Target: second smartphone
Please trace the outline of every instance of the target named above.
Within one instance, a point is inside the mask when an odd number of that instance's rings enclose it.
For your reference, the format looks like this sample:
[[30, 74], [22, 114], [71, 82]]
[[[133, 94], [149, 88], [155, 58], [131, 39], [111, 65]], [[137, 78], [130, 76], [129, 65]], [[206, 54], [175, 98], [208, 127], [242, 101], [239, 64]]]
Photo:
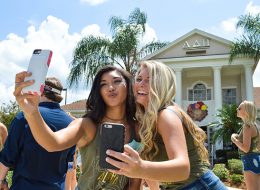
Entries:
[[[106, 169], [119, 169], [110, 164], [105, 160], [108, 156], [105, 152], [109, 149], [119, 152], [123, 152], [125, 150], [124, 149], [125, 128], [123, 124], [105, 122], [101, 125], [100, 136], [101, 134], [100, 149], [100, 157], [99, 164], [101, 168]], [[112, 159], [118, 160], [116, 159], [112, 157]]]

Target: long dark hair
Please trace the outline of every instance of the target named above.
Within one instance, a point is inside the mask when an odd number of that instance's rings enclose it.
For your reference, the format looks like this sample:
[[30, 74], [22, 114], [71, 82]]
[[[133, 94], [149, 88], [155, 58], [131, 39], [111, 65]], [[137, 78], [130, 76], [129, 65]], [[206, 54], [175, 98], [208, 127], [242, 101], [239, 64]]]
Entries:
[[122, 75], [126, 82], [127, 87], [126, 108], [125, 112], [127, 121], [132, 127], [135, 123], [135, 116], [136, 108], [135, 103], [132, 86], [132, 78], [131, 74], [124, 70], [111, 65], [107, 65], [107, 66], [102, 67], [97, 73], [94, 79], [90, 93], [88, 99], [86, 103], [86, 114], [82, 117], [88, 117], [98, 124], [100, 124], [106, 112], [107, 106], [104, 101], [100, 93], [100, 87], [101, 77], [106, 73], [112, 71], [116, 71], [120, 73]]

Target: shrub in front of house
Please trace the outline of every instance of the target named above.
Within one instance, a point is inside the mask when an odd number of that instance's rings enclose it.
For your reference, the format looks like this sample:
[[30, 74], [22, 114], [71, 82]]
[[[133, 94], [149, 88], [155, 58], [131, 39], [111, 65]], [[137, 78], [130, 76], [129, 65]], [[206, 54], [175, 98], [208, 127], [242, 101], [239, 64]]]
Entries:
[[12, 184], [12, 180], [13, 172], [12, 170], [9, 170], [6, 177], [6, 180], [8, 183], [9, 188]]
[[228, 160], [228, 168], [230, 172], [230, 173], [235, 174], [243, 174], [243, 168], [242, 161], [239, 159], [232, 159]]
[[226, 181], [229, 179], [229, 171], [226, 167], [225, 169], [225, 164], [215, 164], [213, 170], [212, 170], [215, 174], [217, 176], [221, 179], [219, 180]]
[[244, 178], [243, 175], [239, 174], [233, 174], [231, 175], [230, 176], [230, 183], [235, 185], [239, 185], [243, 182]]

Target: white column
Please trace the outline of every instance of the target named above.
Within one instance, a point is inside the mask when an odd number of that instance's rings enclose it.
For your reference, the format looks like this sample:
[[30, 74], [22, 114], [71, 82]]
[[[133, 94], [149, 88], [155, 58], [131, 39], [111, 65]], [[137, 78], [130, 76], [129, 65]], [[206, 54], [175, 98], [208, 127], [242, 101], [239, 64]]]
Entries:
[[176, 92], [175, 101], [181, 108], [182, 106], [182, 68], [175, 68], [174, 71], [175, 69], [176, 81]]
[[246, 90], [245, 88], [246, 92], [246, 100], [250, 101], [254, 101], [253, 92], [253, 81], [252, 77], [253, 77], [252, 65], [244, 65], [245, 73], [245, 84]]
[[222, 97], [221, 80], [221, 67], [219, 66], [215, 67], [213, 67], [214, 73], [214, 93], [215, 107], [216, 112], [217, 110], [222, 108]]
[[[221, 67], [219, 66], [215, 66], [217, 67], [213, 67], [214, 73], [214, 92], [215, 108], [215, 114], [217, 114], [218, 110], [222, 108], [222, 96], [221, 79]], [[220, 141], [219, 138], [215, 144], [216, 150], [219, 149], [223, 149], [223, 141]], [[220, 118], [216, 118], [216, 120], [218, 119]]]

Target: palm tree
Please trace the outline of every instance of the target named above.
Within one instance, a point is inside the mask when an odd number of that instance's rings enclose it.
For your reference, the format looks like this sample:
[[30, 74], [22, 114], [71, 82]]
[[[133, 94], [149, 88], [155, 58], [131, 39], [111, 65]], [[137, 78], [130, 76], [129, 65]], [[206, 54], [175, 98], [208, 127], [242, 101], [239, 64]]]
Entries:
[[217, 139], [223, 140], [223, 144], [225, 145], [229, 145], [231, 144], [231, 140], [230, 139], [232, 134], [234, 133], [238, 133], [239, 129], [242, 127], [242, 123], [241, 119], [237, 117], [237, 110], [236, 112], [237, 106], [234, 104], [230, 104], [232, 105], [225, 105], [220, 109], [219, 109], [217, 114], [216, 117], [219, 118], [219, 121], [214, 122], [210, 124], [211, 127], [215, 127], [218, 128], [214, 133], [213, 138], [213, 142], [215, 143]]
[[258, 62], [260, 58], [260, 13], [255, 16], [249, 14], [247, 15], [243, 15], [239, 17], [239, 20], [236, 26], [237, 30], [239, 28], [243, 29], [243, 33], [241, 37], [241, 39], [236, 39], [236, 41], [232, 43], [231, 48], [229, 62], [231, 63], [235, 57], [239, 57], [240, 56], [253, 58], [255, 63], [259, 63]]
[[69, 86], [77, 85], [82, 78], [86, 80], [86, 84], [89, 84], [92, 80], [98, 69], [105, 65], [110, 64], [117, 65], [125, 69], [131, 73], [134, 74], [136, 70], [138, 60], [145, 56], [162, 47], [169, 43], [155, 42], [148, 43], [144, 47], [140, 47], [141, 38], [145, 32], [145, 25], [147, 21], [147, 17], [145, 13], [141, 12], [139, 8], [137, 8], [131, 12], [127, 20], [114, 16], [110, 18], [109, 23], [112, 34], [112, 39], [104, 37], [98, 37], [92, 36], [84, 37], [77, 45], [74, 51], [73, 55], [73, 59], [70, 65], [71, 69], [68, 79]]

